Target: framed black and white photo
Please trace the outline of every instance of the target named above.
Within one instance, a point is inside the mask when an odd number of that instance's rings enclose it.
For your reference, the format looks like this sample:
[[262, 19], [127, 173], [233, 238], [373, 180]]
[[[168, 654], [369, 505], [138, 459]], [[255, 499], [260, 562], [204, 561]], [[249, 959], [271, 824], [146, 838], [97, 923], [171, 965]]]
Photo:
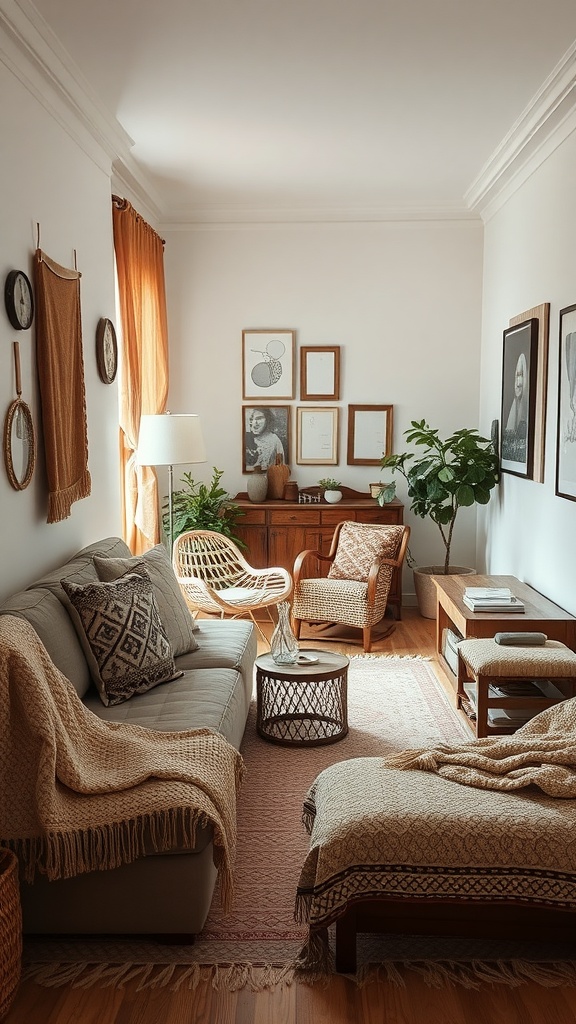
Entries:
[[536, 394], [538, 362], [538, 318], [530, 319], [503, 331], [503, 356], [501, 412], [501, 471], [522, 477], [533, 478]]
[[305, 401], [338, 401], [340, 397], [340, 346], [308, 346], [300, 348], [300, 400]]
[[534, 447], [532, 480], [543, 483], [545, 470], [545, 442], [546, 402], [548, 371], [549, 321], [550, 303], [542, 303], [510, 319], [508, 326], [512, 327], [534, 318], [538, 319], [538, 353], [535, 404]]
[[559, 334], [558, 412], [557, 425], [556, 486], [555, 494], [576, 501], [576, 304], [560, 309]]
[[295, 331], [286, 329], [271, 330], [265, 329], [256, 329], [242, 331], [242, 350], [243, 400], [256, 400], [263, 401], [291, 399], [295, 397], [294, 384]]
[[379, 465], [383, 456], [392, 454], [393, 405], [348, 405], [348, 414], [347, 465]]
[[259, 469], [266, 471], [269, 466], [276, 464], [276, 456], [281, 454], [283, 463], [290, 465], [290, 406], [247, 405], [242, 407], [243, 451], [243, 473], [249, 473]]
[[297, 440], [296, 463], [302, 465], [336, 465], [338, 461], [338, 407], [297, 407]]

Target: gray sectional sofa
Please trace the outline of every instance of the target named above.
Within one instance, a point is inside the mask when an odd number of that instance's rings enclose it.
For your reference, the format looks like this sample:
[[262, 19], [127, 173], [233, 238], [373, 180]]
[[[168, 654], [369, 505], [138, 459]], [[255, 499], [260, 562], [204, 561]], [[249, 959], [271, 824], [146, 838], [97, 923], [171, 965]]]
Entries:
[[[209, 727], [221, 733], [238, 750], [243, 736], [252, 693], [256, 640], [252, 623], [236, 620], [193, 620], [180, 593], [165, 549], [159, 546], [141, 557], [150, 574], [161, 617], [172, 647], [180, 677], [133, 696], [125, 702], [105, 707], [92, 681], [89, 665], [69, 611], [61, 580], [82, 584], [106, 579], [102, 560], [108, 560], [109, 578], [113, 578], [130, 565], [131, 553], [123, 541], [113, 536], [82, 549], [71, 559], [1, 604], [0, 613], [25, 617], [37, 632], [56, 666], [70, 679], [86, 706], [102, 719], [135, 724], [157, 730], [170, 731]], [[41, 875], [31, 884], [20, 885], [25, 933], [134, 933], [188, 935], [200, 932], [209, 911], [217, 875], [213, 862], [211, 828], [200, 830], [194, 851], [177, 849], [161, 855], [153, 853], [121, 867], [49, 882]]]

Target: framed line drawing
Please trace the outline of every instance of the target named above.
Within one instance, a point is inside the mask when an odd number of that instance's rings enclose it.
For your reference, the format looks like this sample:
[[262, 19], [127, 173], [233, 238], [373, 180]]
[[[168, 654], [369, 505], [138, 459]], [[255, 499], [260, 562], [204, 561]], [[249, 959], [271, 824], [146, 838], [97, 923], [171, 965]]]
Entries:
[[532, 318], [516, 326], [503, 330], [502, 400], [501, 405], [501, 471], [531, 479], [533, 471], [537, 373], [538, 367], [538, 319]]
[[262, 406], [253, 405], [242, 407], [243, 450], [243, 458], [242, 473], [252, 473], [257, 467], [265, 471], [270, 466], [276, 464], [276, 454], [282, 454], [284, 464], [289, 465], [290, 457], [290, 415], [291, 407], [287, 405], [277, 406]]
[[392, 445], [393, 411], [393, 405], [348, 405], [348, 416], [347, 465], [379, 465], [383, 456], [391, 454]]
[[297, 407], [297, 430], [296, 463], [302, 465], [338, 465], [338, 431], [339, 411], [338, 407]]
[[340, 346], [309, 346], [300, 348], [300, 401], [338, 401], [340, 397]]
[[242, 348], [243, 400], [251, 400], [266, 401], [284, 399], [292, 400], [295, 396], [294, 384], [295, 331], [286, 329], [271, 330], [265, 329], [255, 329], [242, 331]]
[[556, 467], [556, 495], [576, 501], [576, 304], [560, 309], [559, 320], [558, 405]]
[[509, 326], [514, 326], [533, 318], [538, 319], [538, 360], [536, 386], [533, 470], [533, 479], [537, 482], [544, 483], [545, 459], [545, 439], [546, 403], [548, 372], [549, 324], [550, 303], [542, 303], [509, 320]]

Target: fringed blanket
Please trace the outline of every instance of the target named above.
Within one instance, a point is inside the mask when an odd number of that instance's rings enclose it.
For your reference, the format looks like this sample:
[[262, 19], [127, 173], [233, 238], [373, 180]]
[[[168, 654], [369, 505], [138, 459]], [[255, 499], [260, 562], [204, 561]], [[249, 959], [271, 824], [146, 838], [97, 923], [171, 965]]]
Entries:
[[57, 264], [38, 248], [35, 258], [37, 359], [42, 410], [43, 433], [49, 493], [47, 523], [57, 522], [69, 517], [72, 503], [90, 495], [91, 481], [88, 469], [88, 449], [80, 300], [80, 273]]
[[576, 697], [555, 705], [538, 715], [512, 735], [481, 738], [460, 745], [424, 750], [409, 750], [387, 758], [383, 762], [385, 767], [404, 770], [413, 769], [437, 773], [443, 778], [474, 787], [498, 790], [516, 790], [534, 785], [552, 797], [576, 798]]
[[31, 882], [37, 870], [53, 880], [128, 863], [150, 852], [161, 852], [176, 848], [194, 848], [196, 828], [210, 824], [214, 832], [214, 857], [221, 874], [223, 903], [230, 905], [236, 834], [236, 796], [243, 768], [241, 756], [222, 736], [209, 730], [169, 733], [102, 721], [82, 704], [75, 690], [53, 664], [33, 628], [23, 619], [0, 615], [0, 842], [17, 851], [24, 877]]
[[576, 702], [575, 698], [548, 709], [512, 736], [482, 739], [449, 748], [411, 752], [388, 758], [363, 758], [337, 763], [318, 775], [304, 802], [304, 821], [312, 838], [297, 889], [296, 916], [317, 930], [330, 924], [355, 900], [377, 897], [466, 901], [507, 901], [576, 910]]

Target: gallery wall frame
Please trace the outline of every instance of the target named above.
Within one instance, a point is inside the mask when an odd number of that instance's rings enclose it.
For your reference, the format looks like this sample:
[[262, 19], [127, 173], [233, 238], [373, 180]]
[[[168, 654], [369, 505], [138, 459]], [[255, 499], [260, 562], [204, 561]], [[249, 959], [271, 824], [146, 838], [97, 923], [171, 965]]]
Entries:
[[534, 318], [538, 320], [538, 359], [535, 404], [534, 445], [533, 466], [533, 480], [540, 483], [544, 483], [545, 465], [545, 443], [546, 405], [548, 368], [550, 303], [545, 302], [533, 307], [514, 317], [509, 322], [509, 326], [515, 326]]
[[338, 465], [338, 443], [339, 407], [307, 407], [298, 406], [296, 410], [297, 417], [296, 422], [296, 463], [300, 465]]
[[281, 454], [286, 465], [290, 465], [291, 453], [291, 405], [262, 405], [254, 404], [242, 406], [242, 473], [252, 473], [258, 469], [265, 470], [276, 462], [276, 455]]
[[538, 366], [538, 318], [532, 318], [503, 331], [502, 389], [501, 406], [501, 451], [500, 466], [501, 472], [531, 479], [533, 474], [536, 401]]
[[248, 329], [242, 331], [242, 367], [243, 385], [242, 396], [243, 400], [269, 401], [294, 399], [295, 395], [294, 369], [295, 351], [295, 331], [290, 329]]
[[300, 348], [300, 401], [338, 401], [340, 397], [340, 346], [306, 346]]
[[383, 456], [391, 454], [392, 448], [393, 424], [393, 405], [348, 405], [347, 465], [379, 465]]
[[555, 494], [576, 502], [576, 304], [561, 309], [559, 315], [558, 403], [557, 420], [556, 474]]

